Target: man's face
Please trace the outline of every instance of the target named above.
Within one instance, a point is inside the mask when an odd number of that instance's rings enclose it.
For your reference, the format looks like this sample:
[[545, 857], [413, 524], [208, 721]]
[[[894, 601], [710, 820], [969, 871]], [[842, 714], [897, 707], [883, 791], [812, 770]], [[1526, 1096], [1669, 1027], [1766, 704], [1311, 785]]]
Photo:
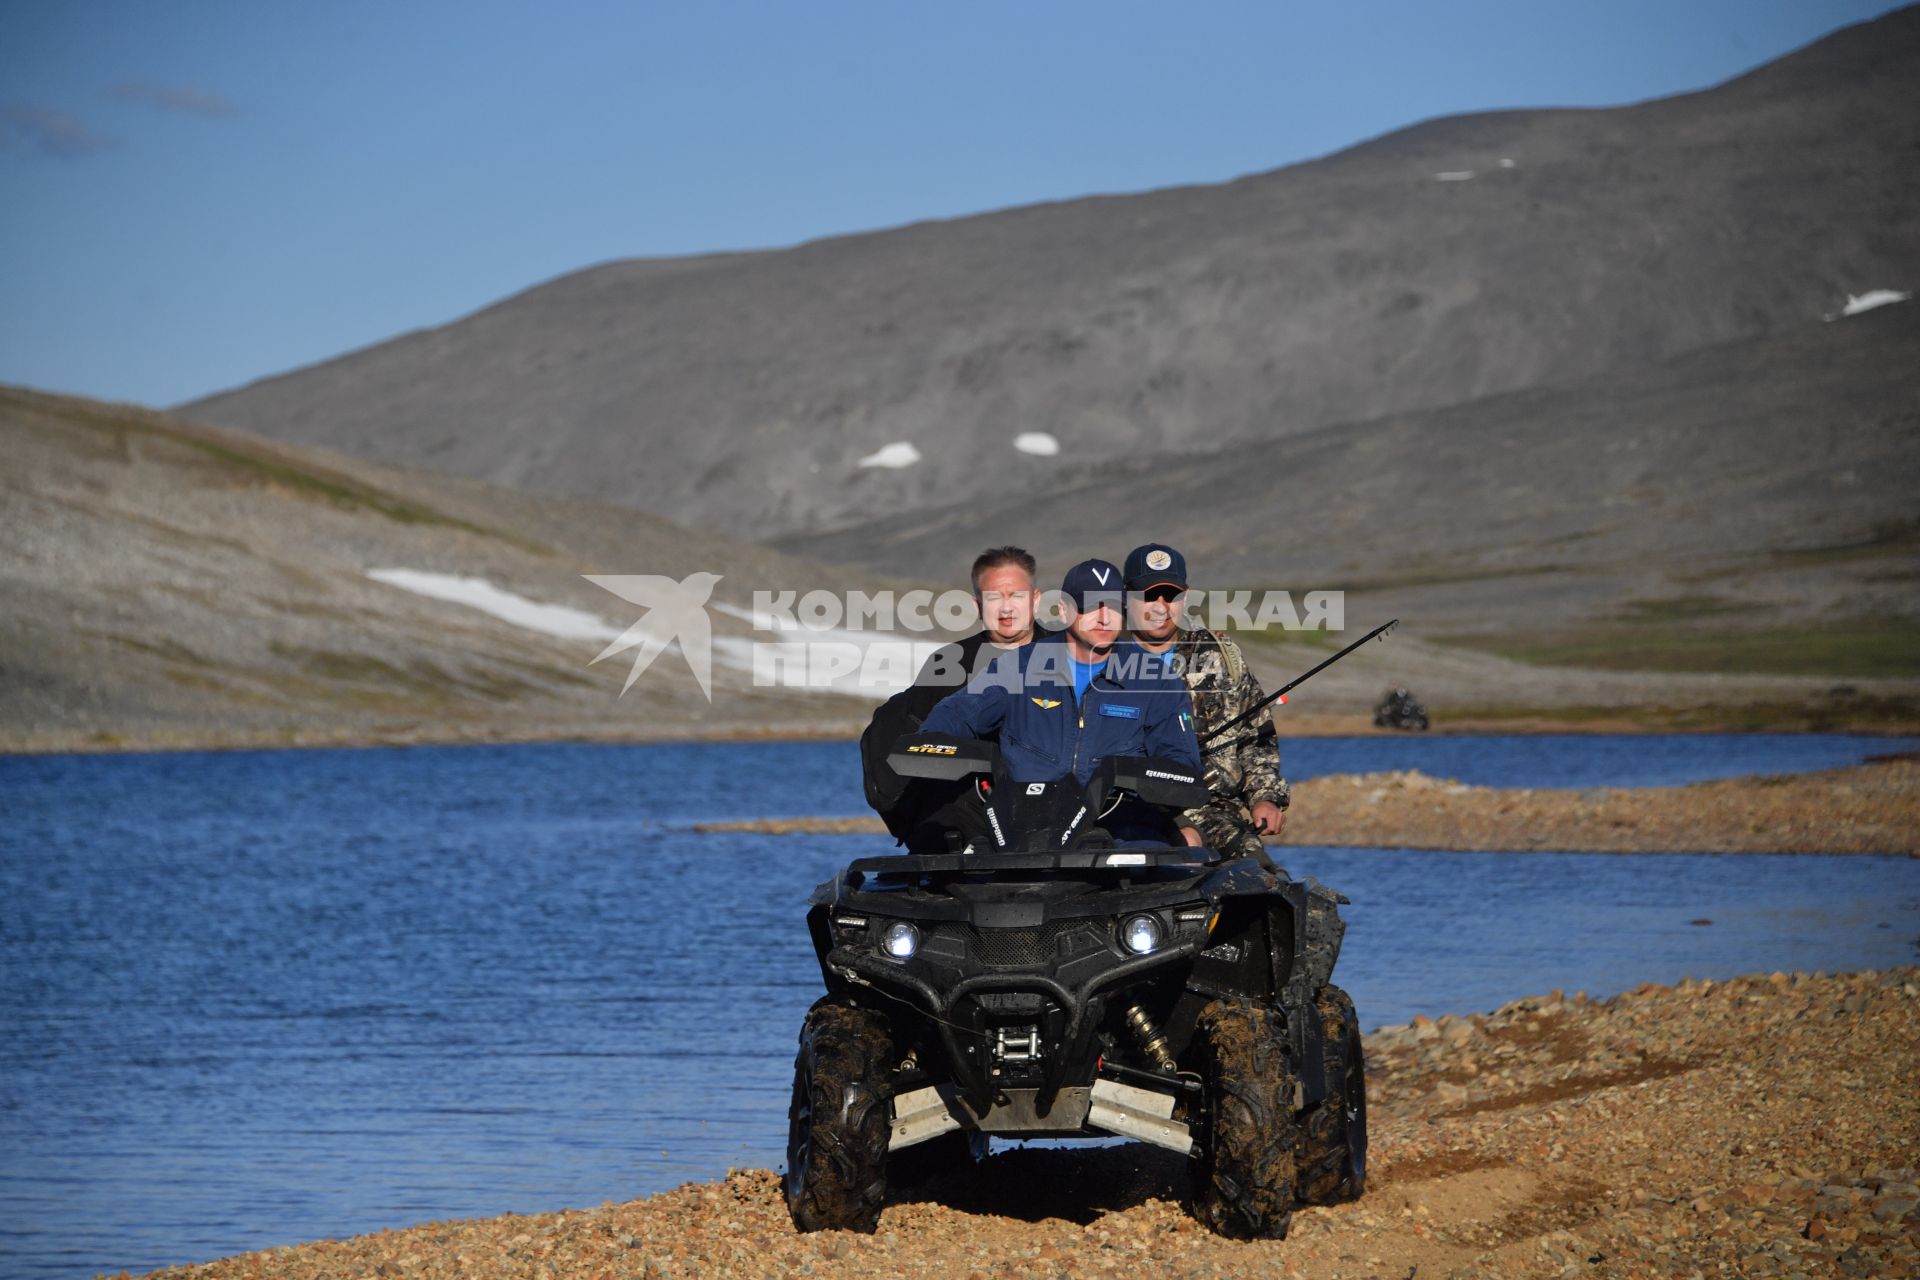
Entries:
[[1095, 598], [1088, 601], [1088, 608], [1074, 613], [1068, 625], [1071, 632], [1082, 645], [1102, 653], [1112, 646], [1118, 637], [1123, 621], [1117, 599]]
[[1000, 644], [1023, 644], [1032, 637], [1034, 594], [1032, 578], [1018, 564], [989, 569], [981, 574], [976, 585], [975, 597], [985, 626], [993, 642]]
[[1129, 626], [1136, 636], [1150, 643], [1159, 643], [1171, 638], [1182, 625], [1186, 593], [1171, 585], [1158, 585], [1141, 592], [1128, 592]]

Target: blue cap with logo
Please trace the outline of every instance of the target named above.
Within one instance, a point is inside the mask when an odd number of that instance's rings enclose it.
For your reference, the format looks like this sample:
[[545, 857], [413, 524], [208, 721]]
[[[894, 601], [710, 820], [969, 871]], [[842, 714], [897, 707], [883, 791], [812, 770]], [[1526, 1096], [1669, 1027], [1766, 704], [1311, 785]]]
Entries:
[[1179, 551], [1163, 544], [1146, 544], [1134, 549], [1125, 560], [1125, 588], [1130, 591], [1143, 591], [1156, 586], [1170, 585], [1184, 591], [1188, 588], [1187, 571], [1184, 558]]
[[1072, 601], [1080, 612], [1086, 612], [1105, 603], [1118, 610], [1122, 605], [1123, 583], [1122, 574], [1117, 567], [1103, 560], [1091, 559], [1075, 565], [1067, 571], [1061, 586], [1062, 594]]

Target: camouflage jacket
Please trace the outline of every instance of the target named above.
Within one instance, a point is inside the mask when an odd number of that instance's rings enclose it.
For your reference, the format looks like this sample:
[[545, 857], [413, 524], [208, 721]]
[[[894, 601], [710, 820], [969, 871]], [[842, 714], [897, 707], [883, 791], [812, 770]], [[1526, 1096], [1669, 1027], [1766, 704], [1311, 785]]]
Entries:
[[[1193, 703], [1196, 735], [1202, 740], [1206, 782], [1213, 795], [1209, 808], [1224, 808], [1245, 823], [1253, 803], [1268, 801], [1284, 809], [1290, 804], [1290, 787], [1283, 775], [1271, 714], [1267, 710], [1231, 730], [1209, 747], [1205, 740], [1214, 728], [1230, 721], [1266, 697], [1235, 640], [1206, 629], [1183, 630], [1175, 644]], [[1198, 809], [1188, 816], [1199, 818]]]

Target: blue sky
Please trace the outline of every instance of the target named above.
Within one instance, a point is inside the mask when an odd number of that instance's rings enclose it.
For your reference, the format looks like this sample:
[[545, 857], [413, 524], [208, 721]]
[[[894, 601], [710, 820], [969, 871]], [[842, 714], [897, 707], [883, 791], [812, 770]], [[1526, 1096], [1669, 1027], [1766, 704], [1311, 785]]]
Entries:
[[558, 274], [609, 259], [759, 247], [1051, 199], [1229, 179], [1319, 155], [1434, 115], [1520, 106], [1611, 105], [1705, 87], [1893, 6], [1882, 0], [1468, 0], [1364, 3], [876, 2], [518, 4], [444, 3], [9, 0], [0, 22], [0, 380], [112, 399], [171, 404], [454, 318]]

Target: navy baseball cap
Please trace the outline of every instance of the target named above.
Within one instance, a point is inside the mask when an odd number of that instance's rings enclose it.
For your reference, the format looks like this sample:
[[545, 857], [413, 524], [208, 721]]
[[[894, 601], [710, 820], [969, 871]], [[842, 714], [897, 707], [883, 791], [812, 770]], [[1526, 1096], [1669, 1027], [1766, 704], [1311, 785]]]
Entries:
[[1078, 611], [1085, 612], [1103, 603], [1118, 610], [1121, 606], [1123, 591], [1123, 579], [1120, 570], [1109, 562], [1093, 559], [1075, 565], [1067, 571], [1061, 586], [1062, 594], [1073, 601]]
[[1188, 588], [1187, 571], [1184, 558], [1179, 551], [1163, 544], [1146, 544], [1134, 549], [1126, 559], [1124, 579], [1128, 591], [1143, 591], [1159, 585], [1172, 585], [1184, 591]]

